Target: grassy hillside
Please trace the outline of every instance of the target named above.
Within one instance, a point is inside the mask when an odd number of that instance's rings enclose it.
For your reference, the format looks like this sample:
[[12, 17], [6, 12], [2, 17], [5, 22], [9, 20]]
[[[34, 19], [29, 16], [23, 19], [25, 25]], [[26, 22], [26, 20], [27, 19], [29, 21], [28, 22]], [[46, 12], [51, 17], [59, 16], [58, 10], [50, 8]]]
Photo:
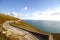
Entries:
[[[43, 33], [44, 34], [43, 32], [37, 29], [31, 25], [27, 23], [22, 20], [23, 21], [18, 21], [18, 23], [15, 22], [11, 23], [13, 26], [16, 26], [26, 30], [39, 33]], [[20, 20], [20, 19], [7, 15], [3, 14], [0, 14], [0, 24], [2, 24], [6, 21], [10, 21], [17, 20], [15, 21]]]
[[2, 24], [6, 21], [13, 20], [18, 20], [18, 18], [12, 17], [4, 14], [0, 14], [0, 24]]

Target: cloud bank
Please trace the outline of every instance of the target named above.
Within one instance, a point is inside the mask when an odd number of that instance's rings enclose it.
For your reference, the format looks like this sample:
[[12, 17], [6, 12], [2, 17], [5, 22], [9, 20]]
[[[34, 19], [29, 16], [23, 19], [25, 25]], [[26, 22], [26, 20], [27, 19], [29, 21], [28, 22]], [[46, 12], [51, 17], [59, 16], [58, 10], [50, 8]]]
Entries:
[[[20, 19], [29, 20], [60, 20], [60, 10], [53, 10], [49, 9], [45, 11], [36, 11], [30, 14], [26, 14]], [[23, 15], [23, 14], [22, 13], [22, 15]]]
[[[9, 13], [7, 14], [18, 18], [25, 20], [59, 20], [60, 22], [60, 10], [53, 10], [49, 9], [45, 11], [37, 11], [33, 12], [30, 14], [23, 14], [21, 13], [19, 14], [15, 12]], [[27, 7], [24, 8], [27, 10]]]

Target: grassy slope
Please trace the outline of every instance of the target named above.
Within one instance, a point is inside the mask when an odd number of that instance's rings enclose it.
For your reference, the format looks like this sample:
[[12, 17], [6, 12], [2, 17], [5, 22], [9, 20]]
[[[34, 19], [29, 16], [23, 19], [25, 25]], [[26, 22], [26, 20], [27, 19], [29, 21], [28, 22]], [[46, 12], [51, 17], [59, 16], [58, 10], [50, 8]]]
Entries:
[[18, 18], [15, 18], [4, 14], [0, 14], [0, 24], [2, 24], [6, 21], [13, 20], [18, 20]]
[[[39, 33], [41, 33], [43, 32], [39, 30], [34, 27], [23, 21], [21, 22], [17, 23], [19, 24], [15, 23], [12, 23], [12, 25], [15, 25], [20, 27], [21, 28], [31, 31]], [[20, 20], [18, 18], [12, 17], [8, 15], [2, 14], [0, 14], [0, 24], [2, 24], [6, 21], [16, 20]]]

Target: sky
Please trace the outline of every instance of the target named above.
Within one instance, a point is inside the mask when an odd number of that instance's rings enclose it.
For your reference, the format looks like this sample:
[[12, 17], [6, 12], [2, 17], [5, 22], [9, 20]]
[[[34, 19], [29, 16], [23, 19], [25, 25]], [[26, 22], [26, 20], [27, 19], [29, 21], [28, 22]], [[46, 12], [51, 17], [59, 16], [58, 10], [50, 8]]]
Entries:
[[59, 20], [60, 22], [60, 0], [0, 0], [0, 13], [2, 13], [14, 16], [15, 17], [17, 17], [21, 19], [28, 20]]

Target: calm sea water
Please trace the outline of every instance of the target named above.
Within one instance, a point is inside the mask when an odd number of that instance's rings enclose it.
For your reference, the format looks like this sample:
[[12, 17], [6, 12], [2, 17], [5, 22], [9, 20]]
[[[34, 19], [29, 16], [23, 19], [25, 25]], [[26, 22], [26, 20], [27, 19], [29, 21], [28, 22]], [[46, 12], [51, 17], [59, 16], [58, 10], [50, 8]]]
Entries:
[[40, 30], [44, 31], [45, 32], [49, 32], [56, 33], [60, 33], [60, 21], [53, 21], [41, 20], [23, 20], [26, 22]]

